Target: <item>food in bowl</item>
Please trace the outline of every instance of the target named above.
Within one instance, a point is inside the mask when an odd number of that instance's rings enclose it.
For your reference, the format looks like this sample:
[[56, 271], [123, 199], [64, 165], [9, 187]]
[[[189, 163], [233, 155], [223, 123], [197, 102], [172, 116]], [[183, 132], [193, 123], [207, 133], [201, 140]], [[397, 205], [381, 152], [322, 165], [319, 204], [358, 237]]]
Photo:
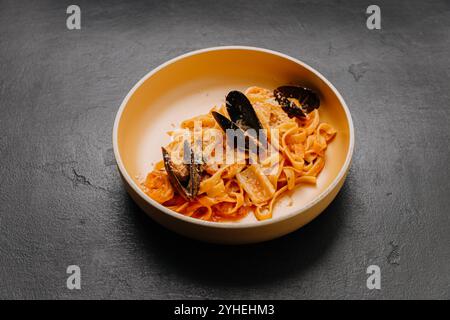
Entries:
[[232, 91], [227, 94], [224, 104], [212, 108], [208, 114], [200, 115], [182, 122], [179, 129], [168, 132], [172, 141], [162, 148], [162, 160], [157, 163], [140, 186], [145, 193], [157, 202], [174, 211], [184, 215], [203, 220], [219, 222], [240, 220], [252, 212], [258, 220], [271, 219], [276, 202], [281, 196], [303, 184], [315, 184], [317, 179], [325, 164], [327, 146], [334, 138], [337, 132], [330, 124], [320, 121], [320, 100], [318, 94], [310, 89], [299, 86], [285, 85], [272, 90], [259, 87], [250, 87], [244, 92]]

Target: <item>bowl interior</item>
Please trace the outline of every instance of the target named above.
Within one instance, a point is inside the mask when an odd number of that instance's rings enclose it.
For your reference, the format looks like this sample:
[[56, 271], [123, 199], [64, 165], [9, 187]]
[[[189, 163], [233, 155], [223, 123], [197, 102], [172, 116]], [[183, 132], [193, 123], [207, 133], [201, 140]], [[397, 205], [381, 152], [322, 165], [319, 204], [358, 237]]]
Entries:
[[[339, 132], [326, 151], [326, 164], [318, 179], [317, 186], [298, 186], [295, 191], [279, 200], [274, 211], [274, 217], [285, 215], [299, 211], [316, 198], [329, 186], [338, 175], [345, 162], [350, 146], [350, 133], [349, 120], [341, 102], [332, 89], [322, 79], [309, 69], [283, 56], [269, 52], [256, 50], [230, 48], [218, 50], [204, 51], [185, 56], [167, 64], [155, 72], [146, 77], [130, 96], [124, 107], [117, 126], [117, 150], [127, 174], [138, 185], [152, 169], [154, 164], [161, 159], [161, 147], [171, 141], [166, 132], [178, 126], [181, 121], [209, 111], [214, 105], [219, 105], [224, 102], [225, 95], [232, 90], [244, 90], [250, 86], [259, 86], [271, 89], [287, 84], [296, 84], [312, 88], [320, 94], [321, 104], [319, 109], [321, 120], [330, 123]], [[245, 219], [235, 223], [257, 221], [251, 213]], [[148, 202], [153, 203], [150, 198], [146, 197]]]

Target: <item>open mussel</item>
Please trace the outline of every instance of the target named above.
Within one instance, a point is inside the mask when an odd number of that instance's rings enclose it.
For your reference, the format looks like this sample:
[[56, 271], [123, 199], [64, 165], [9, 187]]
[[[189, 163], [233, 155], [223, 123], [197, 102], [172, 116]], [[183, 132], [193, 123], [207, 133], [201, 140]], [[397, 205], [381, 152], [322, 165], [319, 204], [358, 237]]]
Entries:
[[195, 199], [198, 193], [203, 167], [202, 161], [196, 158], [194, 152], [190, 146], [188, 141], [184, 141], [184, 161], [180, 164], [175, 164], [172, 160], [167, 150], [163, 146], [162, 148], [163, 160], [166, 172], [167, 172], [170, 183], [174, 188], [184, 199], [189, 201]]
[[[216, 121], [222, 129], [222, 130], [228, 134], [229, 130], [233, 130], [234, 138], [241, 141], [245, 141], [245, 145], [241, 145], [238, 143], [234, 145], [244, 151], [257, 150], [250, 148], [251, 143], [256, 147], [263, 148], [263, 145], [258, 141], [266, 141], [266, 137], [263, 128], [251, 103], [243, 93], [238, 91], [230, 91], [226, 97], [226, 108], [230, 119], [217, 112], [213, 111], [212, 114]], [[234, 142], [235, 139], [229, 139], [230, 142]], [[232, 138], [231, 136], [227, 138]]]
[[252, 129], [257, 132], [263, 128], [250, 101], [248, 99], [242, 92], [238, 91], [230, 91], [226, 97], [226, 105], [227, 111], [232, 121], [240, 128], [245, 131]]
[[[274, 96], [276, 101], [280, 104], [282, 108], [290, 118], [296, 117], [300, 119], [305, 118], [307, 114], [311, 112], [315, 109], [319, 108], [320, 104], [320, 100], [318, 95], [313, 91], [311, 89], [298, 86], [281, 86], [274, 90]], [[295, 99], [294, 101], [291, 99]]]

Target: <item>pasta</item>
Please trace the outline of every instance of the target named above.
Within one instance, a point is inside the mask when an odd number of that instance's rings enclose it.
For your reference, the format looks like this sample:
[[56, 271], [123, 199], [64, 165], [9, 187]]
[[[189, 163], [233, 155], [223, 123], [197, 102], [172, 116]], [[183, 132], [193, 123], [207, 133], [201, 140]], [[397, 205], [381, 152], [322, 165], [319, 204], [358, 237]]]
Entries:
[[[182, 184], [196, 195], [195, 198], [186, 198], [174, 184], [173, 176], [168, 173], [167, 162], [161, 161], [157, 163], [141, 185], [144, 192], [157, 202], [178, 213], [195, 218], [210, 221], [237, 221], [252, 212], [258, 220], [271, 219], [276, 201], [285, 193], [303, 184], [314, 184], [326, 161], [325, 152], [328, 145], [335, 136], [337, 131], [329, 124], [321, 122], [318, 107], [301, 117], [292, 117], [282, 108], [271, 90], [259, 87], [250, 87], [245, 91], [245, 95], [252, 105], [267, 138], [266, 153], [256, 155], [243, 148], [229, 148], [228, 137], [219, 124], [214, 113], [224, 117], [230, 116], [226, 104], [214, 108], [207, 114], [183, 121], [180, 126], [180, 130], [169, 132], [173, 140], [163, 149], [171, 155], [170, 164], [176, 174], [176, 184]], [[180, 164], [187, 154], [186, 141], [192, 146], [192, 156], [199, 153], [197, 167]], [[201, 175], [198, 182], [193, 179], [188, 182], [182, 178], [195, 173], [191, 168], [198, 168]], [[288, 97], [285, 103], [302, 104], [298, 99]], [[224, 159], [233, 156], [234, 161], [230, 162]], [[193, 184], [199, 182], [196, 190]], [[252, 139], [248, 134], [245, 139]]]

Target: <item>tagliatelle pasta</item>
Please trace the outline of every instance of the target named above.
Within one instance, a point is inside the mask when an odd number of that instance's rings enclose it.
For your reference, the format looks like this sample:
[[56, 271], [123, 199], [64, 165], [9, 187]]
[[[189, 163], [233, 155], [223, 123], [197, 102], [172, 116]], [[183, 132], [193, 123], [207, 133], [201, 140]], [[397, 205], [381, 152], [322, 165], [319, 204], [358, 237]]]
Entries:
[[[250, 87], [245, 91], [245, 95], [251, 103], [267, 139], [267, 145], [263, 148], [265, 153], [255, 154], [244, 148], [229, 148], [229, 136], [217, 122], [214, 112], [226, 117], [230, 117], [225, 104], [219, 107], [215, 107], [207, 114], [183, 121], [180, 126], [180, 130], [170, 132], [172, 140], [163, 150], [171, 156], [156, 164], [141, 185], [144, 192], [156, 201], [174, 211], [187, 216], [209, 221], [237, 221], [252, 212], [258, 220], [264, 220], [272, 217], [275, 204], [283, 194], [303, 184], [314, 184], [326, 161], [325, 152], [329, 143], [336, 136], [336, 131], [330, 124], [321, 122], [318, 107], [300, 117], [290, 117], [285, 108], [290, 108], [286, 103], [293, 103], [301, 105], [301, 101], [288, 97], [283, 108], [274, 96], [273, 91], [258, 87]], [[191, 161], [191, 166], [183, 165], [182, 160], [187, 156], [186, 141], [192, 146], [192, 155], [199, 155], [195, 165]], [[189, 189], [196, 197], [188, 198], [180, 193], [179, 185], [183, 185], [185, 189]], [[198, 180], [189, 178], [189, 174], [200, 174]], [[170, 159], [170, 168], [176, 173], [168, 174], [167, 166]], [[237, 120], [236, 127], [243, 125]], [[224, 161], [232, 157], [235, 161]]]

